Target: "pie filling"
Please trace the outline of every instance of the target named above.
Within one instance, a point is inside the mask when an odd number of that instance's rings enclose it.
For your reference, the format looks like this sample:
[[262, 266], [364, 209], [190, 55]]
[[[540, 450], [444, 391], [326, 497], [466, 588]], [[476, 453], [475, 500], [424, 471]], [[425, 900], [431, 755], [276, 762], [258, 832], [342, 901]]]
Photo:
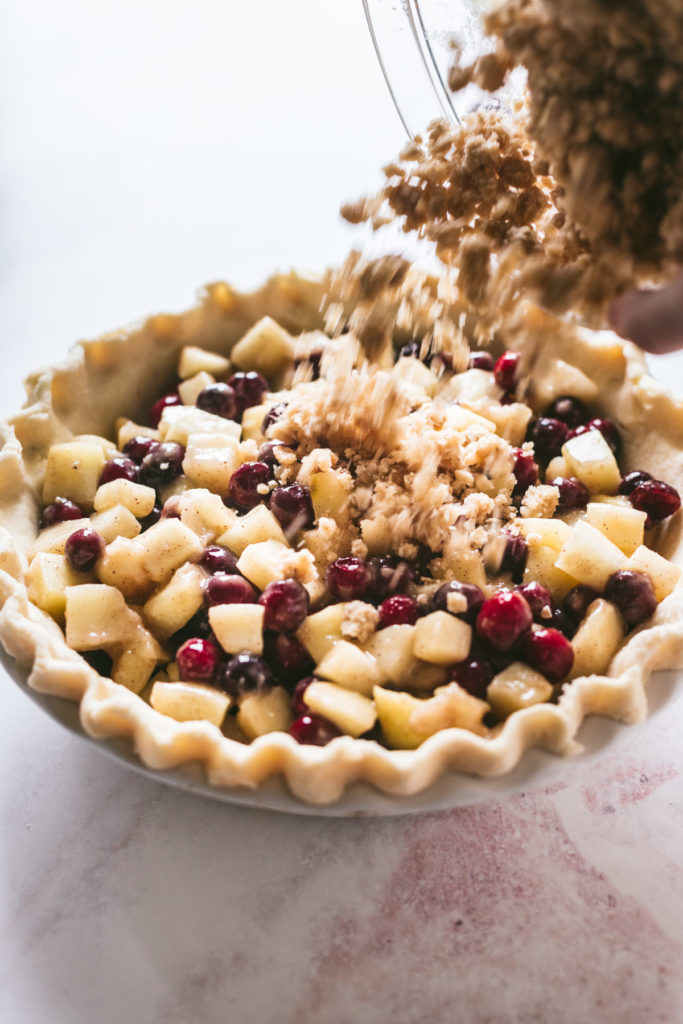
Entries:
[[534, 704], [554, 702], [578, 676], [603, 675], [630, 632], [646, 623], [679, 580], [680, 569], [652, 548], [658, 525], [681, 507], [677, 490], [643, 470], [621, 473], [622, 439], [616, 423], [601, 416], [581, 371], [563, 372], [529, 392], [519, 352], [473, 351], [463, 369], [445, 353], [429, 351], [423, 340], [383, 348], [371, 363], [353, 332], [331, 337], [318, 330], [293, 336], [269, 316], [261, 318], [225, 356], [193, 345], [181, 349], [177, 386], [152, 405], [147, 424], [119, 420], [116, 440], [85, 434], [51, 446], [43, 478], [41, 528], [28, 553], [28, 598], [63, 627], [66, 642], [104, 676], [134, 692], [160, 714], [180, 722], [207, 721], [241, 744], [279, 730], [303, 744], [323, 745], [344, 734], [395, 749], [415, 749], [436, 732], [455, 727], [485, 738], [498, 736], [507, 717]]

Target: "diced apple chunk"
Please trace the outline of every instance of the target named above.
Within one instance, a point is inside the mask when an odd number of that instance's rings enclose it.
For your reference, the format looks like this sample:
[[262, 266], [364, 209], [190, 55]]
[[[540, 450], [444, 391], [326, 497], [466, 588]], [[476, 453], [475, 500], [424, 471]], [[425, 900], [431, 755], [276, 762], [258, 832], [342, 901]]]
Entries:
[[407, 692], [387, 690], [380, 686], [375, 686], [372, 692], [379, 722], [384, 739], [391, 749], [417, 749], [428, 737], [427, 733], [417, 731], [411, 724], [412, 713], [421, 708], [427, 702], [414, 697]]
[[586, 521], [599, 530], [627, 556], [632, 555], [643, 542], [646, 513], [633, 508], [629, 505], [617, 504], [606, 502], [590, 502], [586, 510]]
[[473, 696], [456, 683], [452, 682], [435, 690], [434, 695], [412, 711], [410, 725], [419, 732], [430, 735], [448, 728], [461, 728], [482, 735], [486, 732], [482, 717], [490, 710], [488, 703]]
[[316, 519], [323, 517], [329, 517], [336, 520], [344, 514], [346, 509], [352, 488], [352, 480], [349, 474], [341, 474], [333, 469], [326, 469], [311, 474], [309, 486]]
[[253, 440], [260, 443], [265, 438], [262, 429], [263, 420], [271, 408], [274, 403], [270, 402], [259, 405], [250, 407], [245, 410], [242, 417], [242, 437], [246, 440]]
[[571, 395], [588, 403], [593, 401], [599, 396], [599, 389], [596, 383], [581, 370], [561, 359], [552, 357], [544, 365], [535, 368], [532, 384], [533, 401], [540, 407], [544, 407], [548, 405], [556, 398], [562, 395]]
[[572, 474], [586, 486], [591, 493], [616, 493], [621, 481], [621, 474], [614, 454], [600, 431], [592, 429], [569, 440], [562, 446], [562, 454]]
[[144, 616], [150, 627], [159, 637], [168, 637], [175, 633], [187, 623], [203, 604], [203, 586], [207, 575], [199, 566], [189, 563], [176, 570], [168, 583], [145, 603], [143, 611]]
[[547, 702], [553, 694], [553, 687], [543, 675], [522, 662], [514, 662], [495, 676], [487, 688], [487, 699], [495, 715], [499, 718], [505, 718], [514, 712], [539, 703]]
[[29, 600], [61, 624], [63, 624], [66, 605], [65, 591], [67, 587], [89, 582], [91, 578], [88, 574], [80, 573], [73, 570], [63, 555], [50, 553], [39, 553], [33, 560], [26, 575]]
[[559, 519], [535, 518], [528, 519], [518, 519], [515, 524], [530, 546], [547, 546], [559, 552], [565, 542], [571, 534], [571, 526]]
[[102, 584], [83, 584], [76, 586], [67, 587], [65, 592], [66, 600], [65, 614], [66, 622], [66, 639], [68, 646], [75, 650], [84, 651], [110, 647], [111, 645], [123, 642], [132, 635], [139, 623], [139, 618], [128, 606], [121, 592], [116, 588]]
[[523, 580], [524, 584], [536, 582], [547, 588], [556, 602], [561, 601], [568, 592], [578, 582], [575, 578], [557, 567], [558, 550], [548, 546], [530, 544]]
[[270, 379], [281, 374], [292, 362], [294, 350], [294, 340], [290, 334], [269, 316], [264, 316], [252, 326], [231, 350], [231, 360], [238, 369], [247, 371], [252, 370], [260, 372]]
[[119, 505], [123, 506], [136, 518], [143, 518], [151, 512], [155, 504], [156, 494], [153, 488], [123, 478], [119, 478], [99, 486], [94, 497], [94, 508], [96, 512], [104, 511]]
[[345, 612], [345, 602], [340, 602], [329, 606], [308, 616], [296, 632], [296, 636], [309, 653], [315, 663], [319, 663], [337, 641], [342, 639], [341, 627]]
[[203, 543], [207, 544], [213, 542], [216, 537], [224, 532], [237, 520], [237, 513], [232, 509], [226, 507], [221, 497], [205, 488], [190, 488], [177, 497], [177, 508], [181, 521], [198, 536]]
[[223, 377], [227, 375], [230, 369], [230, 361], [226, 357], [214, 352], [195, 346], [185, 346], [181, 352], [178, 367], [178, 374], [181, 379], [186, 380], [200, 373], [205, 372], [217, 377]]
[[291, 548], [276, 540], [267, 540], [262, 542], [249, 544], [242, 553], [237, 564], [238, 571], [257, 587], [262, 590], [270, 583], [283, 578], [284, 572], [283, 566], [285, 561], [291, 554]]
[[392, 375], [410, 388], [430, 396], [434, 395], [438, 382], [436, 377], [427, 366], [418, 359], [410, 357], [399, 357], [392, 369]]
[[374, 633], [367, 643], [365, 648], [374, 658], [383, 681], [388, 681], [396, 685], [406, 684], [412, 677], [417, 663], [413, 648], [415, 633], [415, 626], [407, 624], [398, 624], [389, 626]]
[[343, 732], [357, 738], [374, 727], [377, 715], [373, 701], [359, 693], [329, 682], [314, 681], [305, 689], [303, 701], [311, 711], [330, 720]]
[[89, 525], [101, 535], [107, 544], [119, 537], [124, 537], [128, 539], [133, 539], [141, 533], [141, 526], [136, 517], [121, 503], [103, 511], [95, 513], [91, 518]]
[[571, 477], [571, 472], [567, 463], [563, 457], [560, 455], [551, 459], [546, 468], [545, 477], [547, 482], [557, 477], [566, 478]]
[[106, 461], [102, 447], [89, 441], [81, 442], [72, 441], [54, 445], [49, 450], [43, 486], [43, 503], [48, 504], [58, 497], [68, 498], [85, 510], [91, 509], [98, 486], [101, 473]]
[[204, 371], [200, 371], [192, 376], [182, 381], [178, 386], [178, 390], [182, 403], [187, 406], [194, 405], [200, 393], [209, 385], [215, 382], [215, 378], [210, 372]]
[[373, 687], [382, 680], [374, 658], [353, 644], [343, 639], [335, 642], [315, 668], [315, 675], [367, 696], [372, 694]]
[[106, 459], [109, 460], [118, 454], [117, 446], [109, 439], [100, 435], [94, 434], [79, 434], [72, 437], [72, 442], [93, 444], [100, 447]]
[[236, 422], [192, 406], [168, 406], [163, 411], [159, 427], [159, 433], [162, 441], [174, 441], [186, 446], [190, 434], [219, 434], [239, 440], [241, 432], [240, 425]]
[[626, 564], [626, 557], [621, 550], [592, 525], [584, 521], [579, 521], [574, 526], [555, 563], [556, 567], [567, 573], [580, 583], [593, 587], [599, 591], [603, 590], [608, 578], [615, 572], [622, 570]]
[[513, 402], [507, 405], [497, 404], [492, 404], [486, 408], [486, 416], [491, 419], [495, 425], [496, 433], [514, 446], [521, 446], [526, 437], [528, 425], [532, 415], [530, 408], [525, 403]]
[[230, 706], [230, 696], [214, 688], [195, 683], [156, 681], [153, 686], [150, 696], [150, 705], [160, 713], [181, 722], [190, 721], [207, 721], [220, 727]]
[[114, 681], [138, 694], [145, 688], [160, 661], [164, 659], [164, 651], [150, 632], [139, 623], [129, 638], [122, 643], [108, 649], [113, 658], [111, 677]]
[[263, 653], [263, 625], [265, 609], [261, 604], [222, 604], [209, 608], [209, 622], [221, 647], [230, 655], [243, 651], [259, 654]]
[[477, 401], [481, 399], [497, 400], [501, 392], [496, 383], [492, 372], [475, 368], [463, 372], [443, 377], [438, 390], [439, 397], [445, 401], [460, 401], [464, 402]]
[[468, 656], [471, 644], [472, 632], [471, 626], [445, 611], [436, 611], [418, 620], [415, 626], [413, 649], [415, 656], [425, 661], [439, 665], [448, 665], [464, 660]]
[[268, 691], [262, 692], [248, 693], [241, 699], [237, 716], [237, 723], [247, 740], [254, 740], [259, 736], [275, 732], [287, 732], [292, 722], [291, 697], [283, 687], [277, 686]]
[[136, 540], [120, 537], [109, 543], [96, 565], [96, 574], [101, 583], [117, 587], [128, 601], [141, 602], [147, 597], [154, 584], [145, 567], [145, 550]]
[[574, 664], [569, 678], [595, 674], [601, 675], [606, 672], [612, 659], [621, 645], [625, 635], [625, 625], [615, 605], [603, 599], [598, 599], [591, 604], [572, 641], [574, 652]]
[[230, 479], [235, 470], [240, 465], [239, 444], [237, 438], [227, 436], [223, 433], [203, 433], [193, 432], [188, 436], [185, 456], [183, 462], [183, 471], [193, 486], [207, 489], [222, 495], [227, 494]]
[[117, 421], [117, 440], [118, 450], [122, 450], [129, 441], [136, 437], [149, 437], [156, 440], [159, 440], [159, 433], [157, 429], [141, 425], [131, 420], [125, 418]]
[[219, 537], [218, 543], [240, 556], [249, 545], [271, 540], [278, 542], [281, 546], [290, 547], [278, 521], [273, 514], [265, 505], [259, 504], [244, 515], [236, 519], [233, 525]]
[[640, 545], [627, 561], [625, 568], [635, 571], [644, 573], [650, 577], [657, 601], [660, 602], [672, 592], [681, 576], [681, 570], [679, 566], [663, 557], [648, 547]]
[[39, 553], [64, 554], [66, 542], [72, 533], [84, 528], [92, 526], [89, 518], [75, 520], [58, 523], [45, 529], [40, 532], [28, 550], [29, 561]]
[[175, 569], [186, 562], [198, 560], [204, 550], [198, 536], [178, 519], [170, 518], [160, 521], [147, 529], [140, 537], [139, 542], [144, 551], [143, 567], [154, 582], [160, 582], [169, 578]]

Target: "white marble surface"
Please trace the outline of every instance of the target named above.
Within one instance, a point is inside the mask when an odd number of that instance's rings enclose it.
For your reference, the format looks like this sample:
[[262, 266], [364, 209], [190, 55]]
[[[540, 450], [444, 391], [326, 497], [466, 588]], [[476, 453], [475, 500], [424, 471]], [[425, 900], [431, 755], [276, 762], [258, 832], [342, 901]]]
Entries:
[[[634, 1024], [683, 1020], [683, 798], [681, 794], [683, 701], [670, 706], [595, 761], [569, 763], [559, 782], [498, 802], [426, 816], [367, 821], [307, 819], [239, 809], [184, 794], [130, 773], [60, 728], [0, 673], [0, 1022], [10, 1024], [219, 1024], [395, 1022]], [[46, 0], [7, 0], [0, 37], [0, 199], [4, 228], [0, 237], [1, 411], [17, 407], [22, 374], [64, 351], [69, 342], [161, 308], [182, 308], [201, 282], [223, 276], [250, 285], [276, 266], [318, 266], [343, 254], [349, 236], [335, 216], [339, 200], [368, 186], [402, 139], [364, 27], [360, 0], [236, 3], [129, 0], [48, 4]], [[674, 356], [654, 368], [683, 390], [683, 360]]]

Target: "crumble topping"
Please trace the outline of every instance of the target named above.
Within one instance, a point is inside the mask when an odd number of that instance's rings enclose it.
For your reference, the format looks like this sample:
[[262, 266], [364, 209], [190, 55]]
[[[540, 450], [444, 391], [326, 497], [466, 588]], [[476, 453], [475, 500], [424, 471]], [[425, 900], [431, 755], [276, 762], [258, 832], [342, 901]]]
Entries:
[[520, 514], [522, 518], [550, 518], [554, 515], [559, 499], [559, 489], [555, 486], [543, 484], [529, 487], [523, 496], [520, 508]]
[[346, 602], [341, 627], [342, 636], [364, 643], [368, 640], [376, 630], [379, 620], [379, 614], [376, 608], [371, 604], [359, 600]]

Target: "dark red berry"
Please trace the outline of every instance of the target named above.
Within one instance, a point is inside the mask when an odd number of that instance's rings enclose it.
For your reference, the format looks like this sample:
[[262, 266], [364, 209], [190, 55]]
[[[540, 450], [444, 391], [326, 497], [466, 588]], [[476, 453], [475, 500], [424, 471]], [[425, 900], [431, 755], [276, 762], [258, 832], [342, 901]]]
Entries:
[[99, 484], [102, 485], [117, 479], [125, 479], [133, 482], [137, 482], [139, 477], [139, 467], [132, 459], [124, 456], [116, 456], [105, 463], [99, 479]]
[[262, 422], [261, 429], [262, 433], [266, 434], [269, 428], [281, 418], [287, 407], [287, 403], [283, 402], [280, 402], [271, 407], [271, 409], [266, 413]]
[[628, 570], [622, 570], [613, 574], [608, 578], [605, 588], [605, 598], [615, 604], [626, 622], [630, 626], [635, 626], [649, 618], [654, 612], [658, 604], [650, 577], [644, 573]]
[[[231, 475], [228, 489], [230, 498], [241, 510], [248, 510], [253, 508], [264, 500], [268, 495], [267, 485], [271, 475], [270, 467], [264, 463], [255, 461], [241, 464]], [[264, 488], [263, 492], [259, 488]]]
[[68, 521], [72, 521], [86, 517], [84, 512], [79, 506], [69, 499], [61, 497], [57, 497], [54, 501], [45, 507], [42, 514], [40, 524], [41, 529], [45, 528]]
[[596, 430], [600, 432], [615, 455], [619, 454], [621, 447], [621, 438], [618, 429], [611, 420], [600, 418], [594, 418], [584, 424], [580, 425], [568, 432], [567, 439], [571, 439], [586, 433], [591, 430]]
[[584, 403], [579, 399], [572, 396], [560, 396], [552, 401], [548, 407], [544, 411], [543, 416], [559, 420], [565, 423], [569, 429], [573, 429], [584, 423], [588, 420], [588, 412]]
[[527, 601], [531, 609], [534, 621], [542, 625], [550, 625], [554, 609], [554, 602], [549, 590], [536, 581], [520, 585], [519, 591]]
[[241, 416], [245, 409], [261, 403], [264, 395], [268, 390], [268, 383], [266, 379], [261, 373], [253, 371], [235, 373], [227, 380], [227, 386], [231, 387], [236, 397], [237, 405], [237, 415]]
[[634, 508], [647, 513], [648, 521], [648, 526], [655, 522], [659, 522], [671, 516], [680, 509], [681, 501], [678, 491], [670, 485], [661, 481], [652, 479], [638, 484], [629, 494], [630, 503]]
[[619, 494], [628, 496], [640, 484], [654, 479], [650, 474], [641, 470], [636, 470], [627, 474], [622, 478], [619, 489]]
[[211, 683], [221, 660], [221, 650], [209, 639], [195, 637], [185, 641], [176, 653], [176, 660], [178, 664], [179, 676], [182, 681], [190, 682]]
[[486, 371], [494, 371], [494, 360], [491, 354], [485, 351], [471, 353], [469, 360], [468, 367], [470, 369], [478, 369]]
[[455, 682], [473, 696], [485, 701], [487, 687], [495, 675], [495, 668], [489, 661], [475, 658], [470, 658], [456, 664], [452, 667], [450, 674], [450, 680]]
[[182, 405], [182, 401], [177, 391], [171, 392], [161, 397], [151, 408], [149, 412], [149, 422], [152, 427], [156, 428], [161, 420], [164, 409], [175, 406]]
[[247, 652], [240, 652], [219, 666], [215, 679], [215, 684], [233, 696], [238, 697], [249, 692], [263, 692], [275, 685], [275, 678], [267, 662], [260, 656]]
[[300, 680], [295, 687], [292, 697], [292, 710], [295, 717], [299, 717], [310, 714], [310, 709], [306, 706], [304, 694], [309, 685], [317, 680], [313, 676], [309, 676]]
[[514, 392], [506, 392], [500, 397], [499, 401], [501, 405], [507, 405], [514, 404], [517, 400]]
[[313, 661], [306, 649], [295, 636], [282, 633], [266, 632], [264, 636], [264, 656], [270, 665], [278, 679], [289, 684], [293, 683], [305, 676], [310, 674], [314, 666]]
[[525, 453], [521, 448], [513, 448], [512, 452], [514, 460], [513, 467], [513, 473], [515, 477], [516, 483], [513, 490], [513, 497], [518, 497], [524, 494], [529, 487], [537, 483], [538, 479], [538, 466], [532, 455]]
[[321, 363], [323, 354], [322, 350], [310, 351], [304, 358], [296, 358], [294, 362], [295, 369], [302, 367], [307, 367], [307, 380], [317, 380], [320, 376]]
[[284, 449], [288, 447], [277, 440], [266, 440], [260, 447], [258, 451], [258, 461], [267, 464], [272, 469], [280, 465], [279, 461], [276, 454], [276, 449]]
[[315, 517], [309, 487], [294, 484], [289, 486], [277, 488], [271, 492], [270, 509], [277, 519], [289, 540], [300, 531], [309, 529], [314, 525]]
[[403, 345], [398, 351], [397, 358], [414, 358], [419, 359], [420, 357], [421, 343], [417, 340], [413, 340]]
[[160, 519], [163, 511], [161, 506], [157, 501], [152, 510], [147, 516], [140, 520], [141, 528], [143, 532], [153, 525], [155, 525]]
[[412, 596], [398, 594], [385, 599], [379, 606], [379, 628], [384, 628], [393, 625], [406, 624], [413, 625], [419, 617], [419, 607], [416, 600]]
[[104, 552], [106, 545], [103, 536], [89, 526], [72, 533], [67, 540], [65, 546], [65, 556], [70, 566], [77, 571], [88, 571], [93, 568], [98, 560]]
[[295, 631], [303, 622], [307, 615], [310, 602], [309, 593], [297, 579], [286, 579], [268, 584], [259, 598], [259, 603], [265, 608], [264, 619], [264, 628], [275, 632], [290, 633]]
[[560, 420], [547, 417], [541, 417], [531, 422], [527, 431], [526, 439], [534, 444], [534, 454], [539, 461], [546, 464], [554, 457], [560, 455], [562, 446], [567, 438], [568, 430], [567, 425]]
[[518, 365], [520, 360], [520, 356], [518, 352], [507, 351], [502, 354], [495, 363], [493, 371], [496, 383], [506, 392], [513, 391], [517, 382]]
[[575, 624], [579, 623], [584, 617], [590, 605], [601, 596], [599, 592], [588, 586], [583, 584], [579, 584], [569, 590], [564, 599], [563, 604], [563, 610], [567, 617]]
[[342, 734], [340, 729], [326, 718], [309, 712], [294, 721], [290, 727], [290, 734], [300, 744], [323, 746]]
[[198, 564], [208, 572], [213, 574], [219, 572], [226, 574], [238, 574], [237, 565], [238, 558], [233, 552], [223, 547], [216, 545], [210, 545], [205, 549], [201, 558]]
[[448, 611], [463, 620], [473, 624], [485, 599], [483, 591], [476, 585], [454, 580], [441, 585], [433, 594], [430, 601], [430, 606], [433, 611], [439, 610]]
[[530, 629], [533, 619], [531, 610], [526, 600], [519, 592], [510, 590], [501, 590], [485, 601], [480, 610], [476, 622], [476, 630], [479, 637], [486, 642], [497, 652], [506, 653], [510, 651], [524, 634]]
[[157, 489], [175, 480], [182, 472], [182, 464], [185, 453], [183, 446], [175, 442], [166, 442], [144, 457], [141, 464], [139, 478], [141, 483]]
[[372, 589], [374, 582], [374, 574], [370, 565], [360, 557], [349, 556], [336, 559], [327, 569], [325, 580], [328, 591], [332, 596], [345, 601], [359, 599], [365, 596]]
[[500, 567], [501, 572], [510, 572], [513, 583], [520, 584], [523, 578], [528, 558], [528, 543], [523, 536], [505, 531], [505, 546]]
[[235, 419], [238, 413], [238, 402], [236, 394], [232, 387], [225, 383], [218, 382], [207, 385], [198, 395], [196, 401], [196, 406], [200, 409], [226, 419]]
[[550, 485], [557, 487], [559, 492], [559, 498], [556, 510], [557, 514], [561, 514], [578, 509], [585, 508], [590, 498], [589, 492], [585, 485], [575, 478], [557, 477], [546, 482]]
[[409, 563], [391, 556], [382, 556], [369, 559], [369, 564], [374, 577], [373, 595], [376, 599], [381, 600], [394, 594], [404, 592], [410, 584], [417, 581], [417, 573]]
[[145, 456], [158, 449], [160, 442], [153, 438], [145, 436], [136, 436], [131, 439], [124, 445], [122, 450], [123, 454], [139, 465]]
[[257, 599], [256, 592], [250, 583], [241, 576], [222, 572], [218, 572], [206, 581], [204, 592], [204, 599], [206, 607], [211, 607], [216, 605], [227, 604], [255, 603]]
[[574, 659], [574, 650], [569, 640], [558, 629], [541, 627], [526, 634], [520, 644], [520, 653], [522, 658], [533, 668], [544, 676], [552, 684], [558, 683], [565, 679], [573, 667]]
[[573, 636], [576, 630], [576, 625], [565, 613], [561, 608], [554, 608], [552, 612], [552, 616], [548, 623], [550, 625], [564, 634], [569, 637]]

